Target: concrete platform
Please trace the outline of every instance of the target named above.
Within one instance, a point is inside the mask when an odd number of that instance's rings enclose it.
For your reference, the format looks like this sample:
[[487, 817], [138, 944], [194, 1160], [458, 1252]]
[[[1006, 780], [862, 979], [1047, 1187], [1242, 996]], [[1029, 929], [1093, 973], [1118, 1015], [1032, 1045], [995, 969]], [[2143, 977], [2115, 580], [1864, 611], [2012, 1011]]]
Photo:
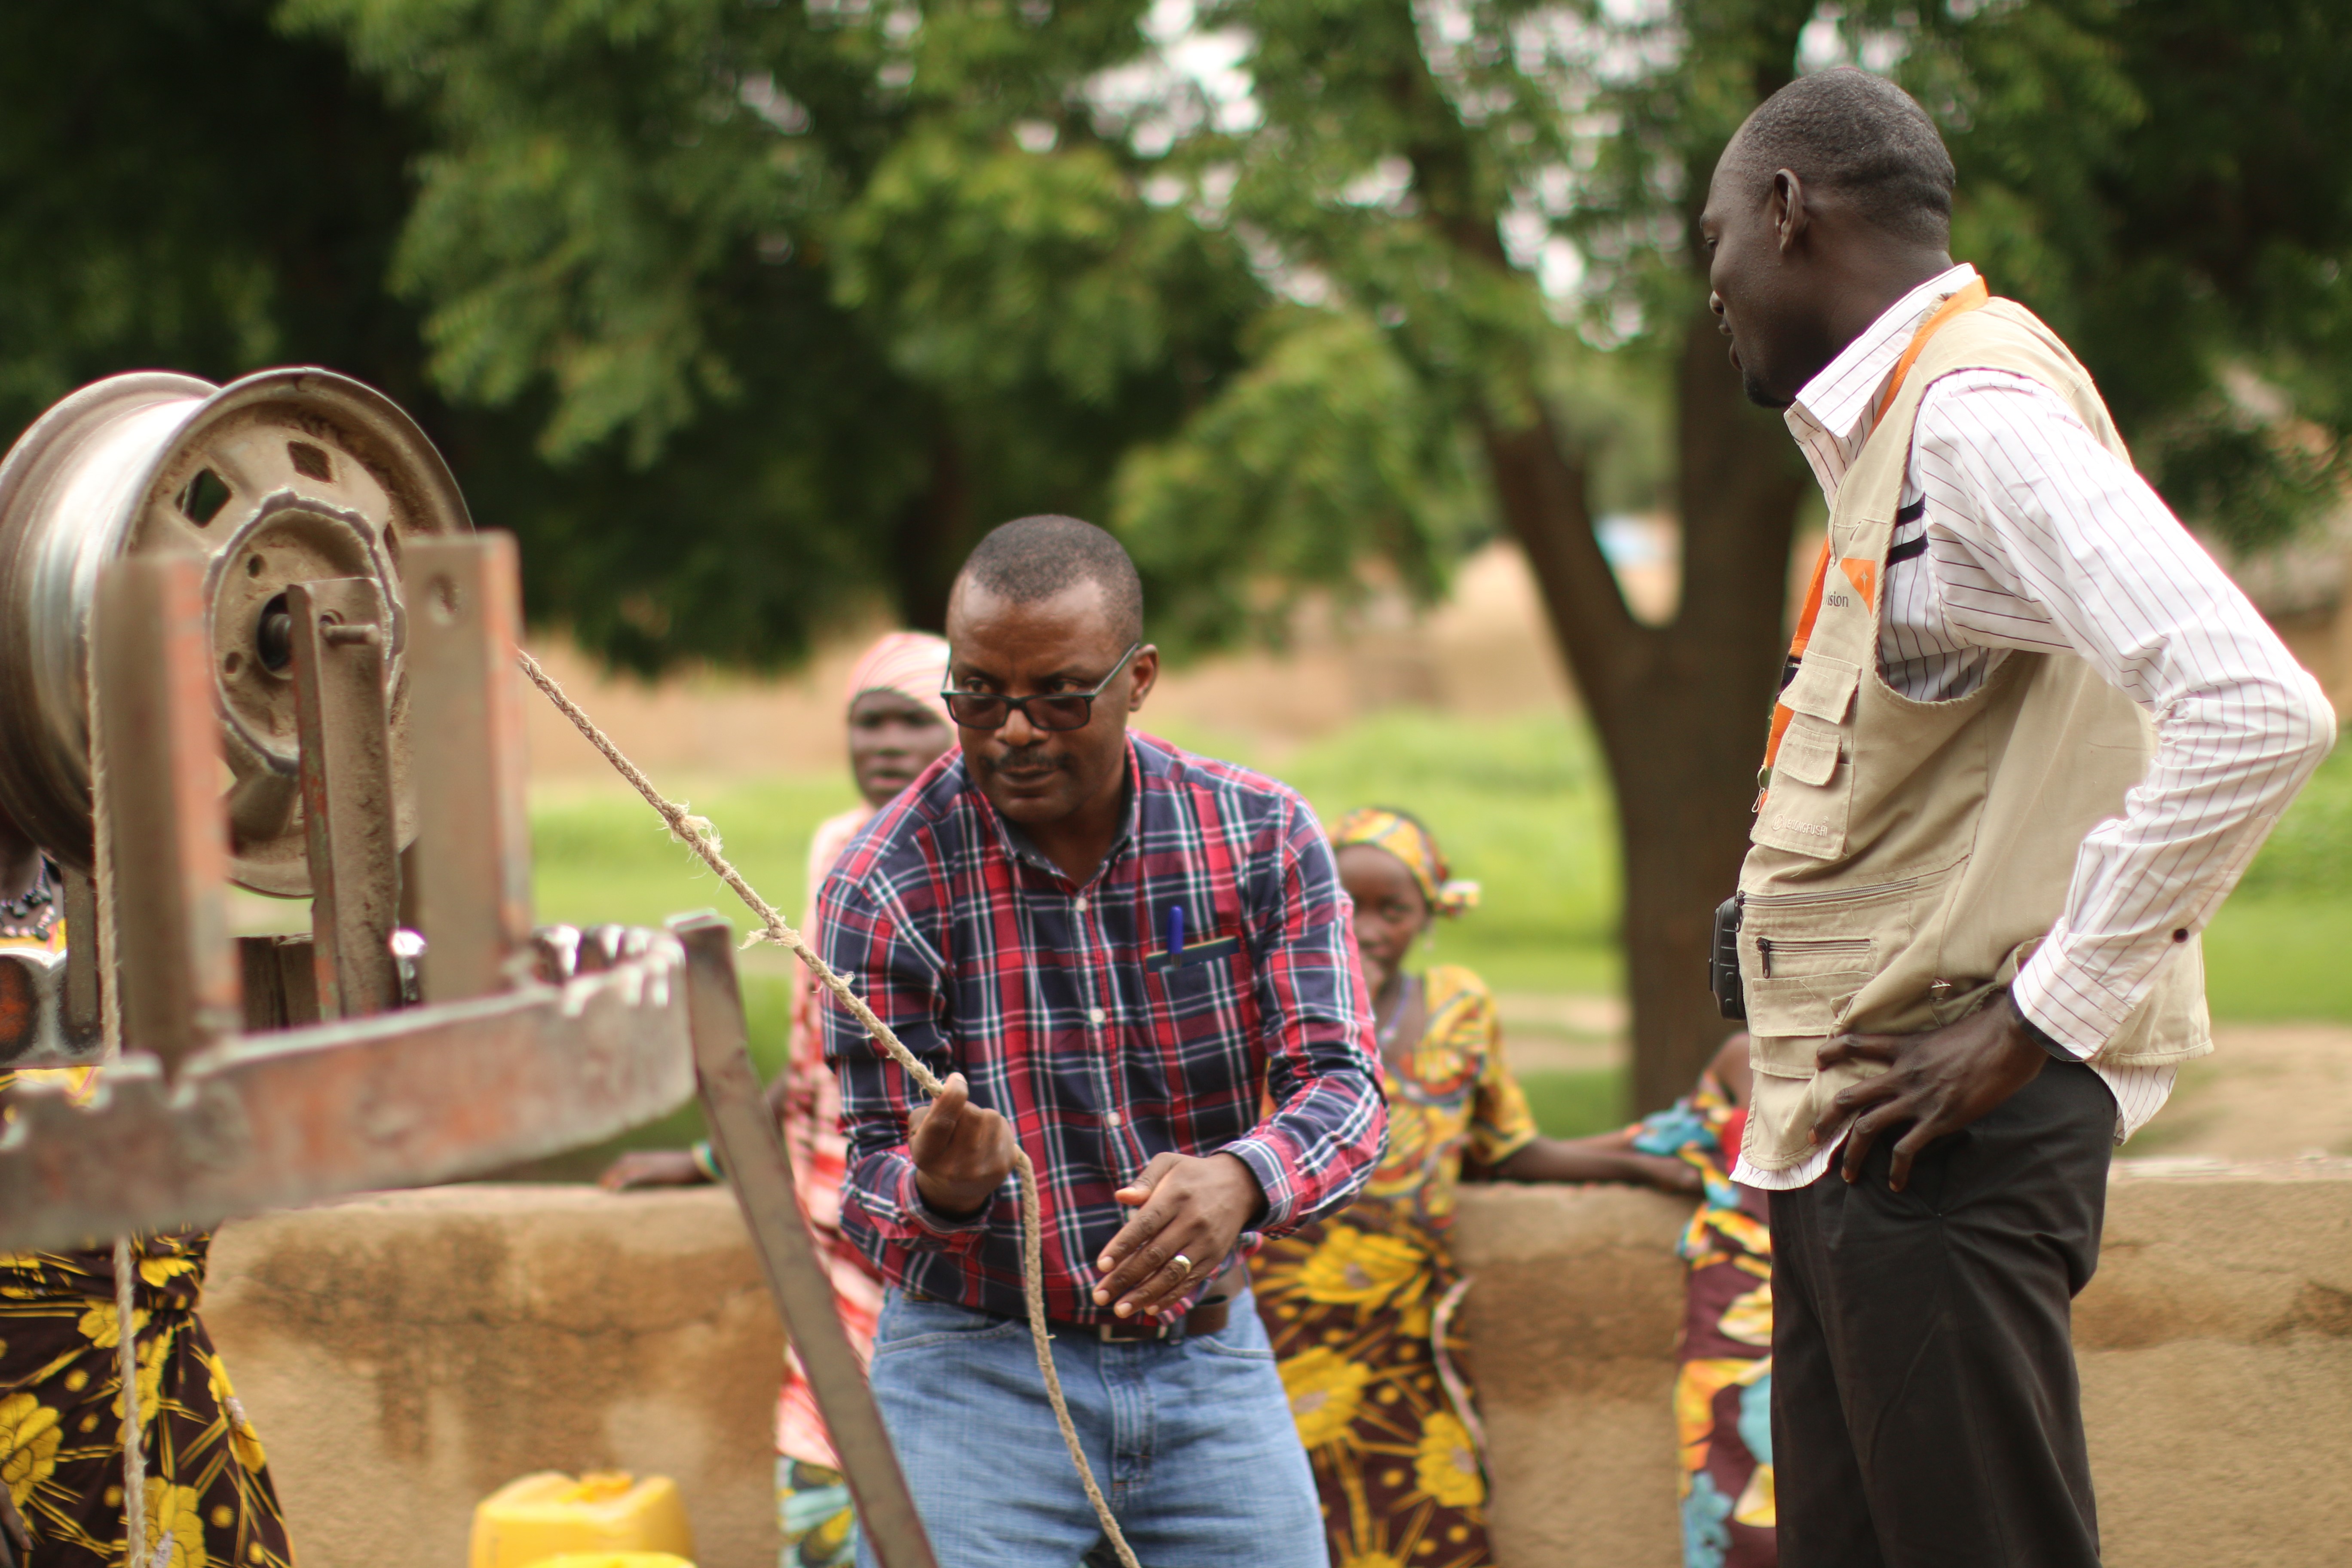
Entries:
[[[219, 1237], [205, 1315], [268, 1446], [305, 1568], [459, 1567], [474, 1501], [530, 1469], [620, 1468], [677, 1477], [697, 1529], [702, 1568], [765, 1568], [775, 1561], [768, 1432], [782, 1342], [728, 1194], [713, 1190], [613, 1196], [588, 1188], [469, 1186], [381, 1196], [234, 1224]], [[2263, 1166], [2179, 1160], [2118, 1167], [2102, 1271], [2078, 1306], [2077, 1327], [2109, 1563], [2116, 1568], [2300, 1568], [2341, 1558], [2352, 1527], [2352, 1163], [2329, 1160]], [[1681, 1282], [1672, 1247], [1687, 1207], [1662, 1195], [1615, 1188], [1505, 1188], [1465, 1192], [1459, 1250], [1478, 1279], [1467, 1313], [1492, 1439], [1498, 1557], [1506, 1568], [1665, 1568], [1678, 1563], [1669, 1390]]]

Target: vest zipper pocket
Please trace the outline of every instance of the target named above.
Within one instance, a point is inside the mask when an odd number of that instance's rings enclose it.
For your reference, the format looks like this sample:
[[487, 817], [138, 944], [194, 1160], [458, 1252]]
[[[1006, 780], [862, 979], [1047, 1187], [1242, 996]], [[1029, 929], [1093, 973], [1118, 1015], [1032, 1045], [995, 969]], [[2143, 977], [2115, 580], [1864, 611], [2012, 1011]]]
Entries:
[[1859, 895], [1882, 895], [1907, 890], [1928, 879], [1926, 876], [1916, 876], [1890, 882], [1874, 884], [1859, 888], [1841, 888], [1820, 891], [1784, 893], [1749, 893], [1749, 904], [1758, 910], [1802, 907], [1808, 905], [1855, 900]]
[[[1784, 960], [1803, 963], [1814, 960], [1805, 973], [1832, 973], [1842, 967], [1862, 968], [1867, 961], [1872, 945], [1869, 938], [1776, 939], [1760, 936], [1757, 940], [1760, 978], [1774, 978], [1773, 967], [1776, 952]], [[1848, 957], [1856, 962], [1849, 967], [1826, 962]]]

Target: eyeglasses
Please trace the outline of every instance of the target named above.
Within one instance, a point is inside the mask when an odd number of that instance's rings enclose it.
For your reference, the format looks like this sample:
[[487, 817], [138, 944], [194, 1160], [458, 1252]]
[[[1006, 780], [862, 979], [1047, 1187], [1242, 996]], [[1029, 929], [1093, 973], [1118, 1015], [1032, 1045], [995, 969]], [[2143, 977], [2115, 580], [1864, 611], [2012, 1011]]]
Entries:
[[984, 731], [1003, 729], [1014, 710], [1020, 710], [1033, 726], [1046, 732], [1081, 730], [1090, 722], [1092, 703], [1125, 668], [1142, 646], [1139, 641], [1130, 645], [1113, 668], [1093, 689], [1082, 692], [1058, 692], [1015, 698], [993, 693], [947, 689], [941, 693], [954, 720], [961, 727]]

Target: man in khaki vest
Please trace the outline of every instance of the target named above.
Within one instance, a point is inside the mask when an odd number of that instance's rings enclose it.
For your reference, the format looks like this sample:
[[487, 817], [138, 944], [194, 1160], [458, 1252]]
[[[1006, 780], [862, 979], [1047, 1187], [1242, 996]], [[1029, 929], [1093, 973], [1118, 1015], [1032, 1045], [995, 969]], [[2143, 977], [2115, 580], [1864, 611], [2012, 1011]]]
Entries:
[[[1757, 1079], [1737, 1177], [1771, 1192], [1776, 1312], [1772, 1443], [1783, 1568], [2095, 1564], [2098, 1534], [2069, 1334], [2071, 1301], [2095, 1268], [2110, 1148], [2160, 1108], [2180, 1062], [2210, 1050], [2198, 934], [2334, 737], [2332, 710], [2259, 616], [2137, 475], [2088, 374], [2048, 328], [1946, 255], [1954, 168], [1930, 121], [1898, 88], [1844, 68], [1802, 78], [1759, 108], [1721, 158], [1702, 219], [1717, 310], [1750, 397], [1784, 414], [1830, 501], [1829, 531], [1776, 709], [1737, 916], [1738, 967]], [[1692, 1498], [1687, 1507], [1770, 1515], [1775, 1500]]]

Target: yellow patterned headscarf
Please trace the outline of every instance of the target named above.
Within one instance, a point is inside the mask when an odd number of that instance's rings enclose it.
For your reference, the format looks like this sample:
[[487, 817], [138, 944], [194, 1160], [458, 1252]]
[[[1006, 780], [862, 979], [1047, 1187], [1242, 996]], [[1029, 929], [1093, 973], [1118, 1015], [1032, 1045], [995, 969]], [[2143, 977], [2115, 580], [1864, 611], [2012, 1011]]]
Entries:
[[1434, 914], [1452, 917], [1478, 904], [1481, 888], [1475, 881], [1451, 879], [1446, 860], [1430, 833], [1414, 818], [1390, 808], [1366, 807], [1349, 814], [1330, 832], [1334, 850], [1358, 845], [1376, 846], [1395, 857], [1409, 869]]

